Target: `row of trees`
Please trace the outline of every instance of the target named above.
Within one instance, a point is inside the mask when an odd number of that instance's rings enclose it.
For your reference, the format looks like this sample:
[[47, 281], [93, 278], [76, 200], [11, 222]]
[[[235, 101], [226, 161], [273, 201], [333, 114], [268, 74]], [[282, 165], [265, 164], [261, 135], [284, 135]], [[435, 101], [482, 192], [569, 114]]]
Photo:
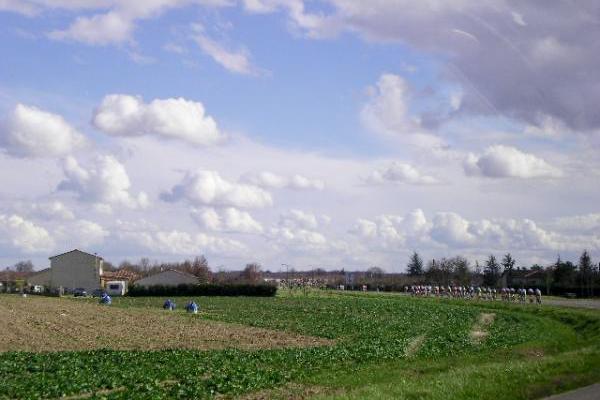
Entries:
[[129, 270], [143, 277], [152, 275], [170, 269], [178, 270], [196, 276], [201, 283], [257, 283], [261, 281], [262, 277], [262, 268], [260, 264], [256, 263], [248, 263], [242, 271], [232, 272], [228, 272], [219, 267], [214, 273], [209, 266], [207, 259], [203, 254], [190, 260], [185, 260], [182, 262], [163, 262], [151, 261], [147, 258], [141, 258], [136, 264], [129, 261], [123, 261], [116, 267], [110, 263], [104, 262], [104, 269], [108, 271]]
[[[515, 268], [516, 261], [510, 253], [505, 254], [500, 263], [493, 253], [489, 255], [482, 267], [478, 261], [472, 269], [468, 260], [461, 256], [429, 261], [426, 266], [418, 253], [413, 251], [406, 269], [408, 275], [416, 277], [423, 277], [429, 281], [445, 285], [451, 284], [468, 285], [474, 281], [478, 281], [487, 286], [496, 286], [503, 272], [510, 274], [514, 271], [523, 271], [527, 268]], [[555, 263], [545, 268], [537, 264], [532, 265], [528, 270], [535, 271], [543, 271], [547, 280], [546, 285], [551, 285], [556, 288], [570, 288], [579, 287], [582, 295], [591, 296], [594, 292], [594, 286], [599, 289], [600, 283], [600, 266], [594, 264], [588, 252], [584, 249], [577, 265], [569, 261], [562, 261], [559, 255]]]

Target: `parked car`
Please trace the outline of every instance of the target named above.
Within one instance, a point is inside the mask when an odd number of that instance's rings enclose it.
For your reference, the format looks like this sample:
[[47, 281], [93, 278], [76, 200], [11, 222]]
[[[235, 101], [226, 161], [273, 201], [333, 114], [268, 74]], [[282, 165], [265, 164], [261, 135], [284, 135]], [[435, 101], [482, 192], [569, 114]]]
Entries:
[[42, 293], [44, 291], [44, 287], [40, 285], [32, 285], [30, 288], [30, 292], [33, 293]]
[[83, 297], [87, 296], [87, 292], [86, 292], [85, 288], [75, 288], [73, 292], [74, 297], [78, 297], [82, 296]]
[[95, 289], [92, 293], [92, 297], [102, 297], [105, 293], [105, 291], [101, 289]]

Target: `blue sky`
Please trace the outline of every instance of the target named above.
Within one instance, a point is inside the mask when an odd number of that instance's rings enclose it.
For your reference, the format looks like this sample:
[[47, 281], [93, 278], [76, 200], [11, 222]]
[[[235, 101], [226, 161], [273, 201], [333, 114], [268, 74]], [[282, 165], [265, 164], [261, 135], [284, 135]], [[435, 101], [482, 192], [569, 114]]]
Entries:
[[283, 262], [301, 269], [317, 265], [326, 268], [366, 268], [376, 265], [390, 271], [402, 271], [410, 253], [417, 249], [427, 258], [464, 255], [474, 263], [492, 253], [512, 252], [523, 265], [552, 262], [558, 252], [574, 259], [585, 248], [595, 254], [600, 250], [599, 165], [597, 160], [600, 126], [593, 104], [598, 104], [597, 27], [586, 15], [599, 15], [592, 5], [573, 6], [560, 0], [541, 10], [537, 1], [423, 2], [398, 1], [208, 0], [159, 0], [152, 2], [97, 0], [10, 0], [0, 3], [0, 162], [0, 201], [0, 257], [5, 265], [31, 258], [39, 269], [46, 266], [48, 256], [76, 247], [98, 253], [114, 263], [146, 257], [157, 260], [176, 260], [206, 254], [212, 264], [237, 269], [254, 260], [273, 270]]

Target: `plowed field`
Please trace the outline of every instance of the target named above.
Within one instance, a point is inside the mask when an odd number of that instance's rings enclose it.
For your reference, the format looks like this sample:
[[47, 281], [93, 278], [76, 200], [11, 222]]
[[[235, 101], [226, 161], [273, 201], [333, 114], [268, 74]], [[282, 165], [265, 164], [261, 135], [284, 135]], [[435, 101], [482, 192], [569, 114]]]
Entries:
[[236, 348], [243, 349], [296, 348], [327, 344], [332, 344], [330, 340], [263, 328], [258, 328], [207, 320], [194, 316], [161, 310], [137, 309], [125, 309], [102, 305], [81, 300], [46, 298], [31, 296], [27, 298], [3, 296], [0, 300], [0, 352], [20, 350], [33, 351], [67, 351], [106, 348], [124, 350], [187, 349], [221, 349]]

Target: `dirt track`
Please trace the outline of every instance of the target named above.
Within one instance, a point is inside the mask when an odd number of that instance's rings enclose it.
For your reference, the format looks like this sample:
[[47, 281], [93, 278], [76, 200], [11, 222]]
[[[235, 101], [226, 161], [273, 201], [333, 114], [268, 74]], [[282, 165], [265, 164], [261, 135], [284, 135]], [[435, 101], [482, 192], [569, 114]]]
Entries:
[[65, 299], [38, 297], [31, 296], [27, 298], [1, 296], [0, 301], [0, 352], [15, 350], [38, 351], [63, 351], [84, 350], [101, 348], [150, 350], [171, 348], [200, 349], [219, 349], [230, 348], [253, 349], [306, 347], [332, 343], [324, 339], [301, 336], [290, 333], [210, 321], [194, 316], [186, 316], [180, 312], [140, 309], [120, 309], [95, 303], [81, 302]]

